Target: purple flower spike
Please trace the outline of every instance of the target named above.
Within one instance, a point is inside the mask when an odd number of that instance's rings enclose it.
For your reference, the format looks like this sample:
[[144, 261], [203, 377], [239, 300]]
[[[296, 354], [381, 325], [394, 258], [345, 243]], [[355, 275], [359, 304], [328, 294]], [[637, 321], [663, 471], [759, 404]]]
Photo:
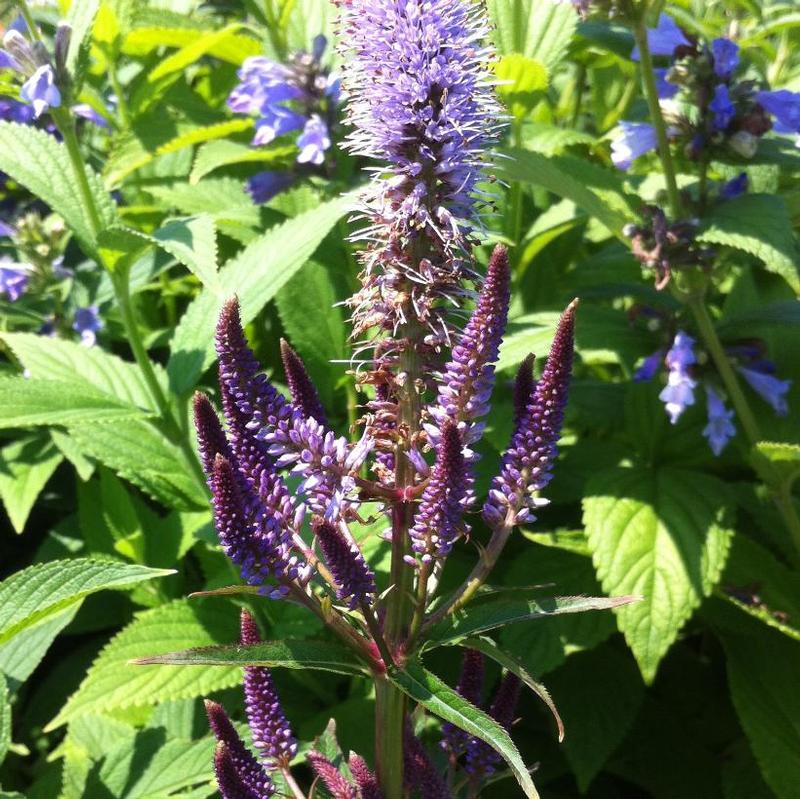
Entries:
[[727, 79], [737, 67], [739, 63], [739, 46], [731, 40], [726, 38], [717, 38], [712, 41], [711, 45], [714, 64], [714, 72], [719, 78]]
[[738, 370], [753, 390], [761, 396], [766, 402], [772, 406], [778, 416], [785, 416], [788, 412], [788, 406], [785, 396], [791, 385], [792, 380], [782, 380], [776, 377], [768, 371], [738, 366]]
[[294, 406], [306, 416], [314, 419], [322, 425], [327, 425], [327, 418], [318, 393], [308, 373], [302, 360], [299, 356], [283, 338], [280, 342], [281, 356], [287, 380], [291, 393]]
[[[434, 423], [425, 426], [430, 443], [437, 445], [445, 422], [449, 420], [459, 425], [465, 446], [469, 446], [480, 438], [484, 425], [475, 422], [489, 411], [489, 402], [495, 378], [494, 363], [497, 359], [501, 340], [506, 326], [510, 292], [509, 286], [510, 280], [507, 250], [502, 245], [496, 245], [488, 264], [486, 277], [475, 308], [458, 342], [453, 348], [450, 361], [445, 366], [438, 389], [437, 403], [428, 409]], [[472, 454], [467, 451], [468, 460]]]
[[424, 564], [436, 559], [444, 559], [448, 554], [465, 527], [461, 521], [466, 507], [468, 486], [466, 464], [464, 459], [462, 438], [455, 423], [448, 420], [443, 428], [437, 448], [436, 461], [414, 518], [413, 525], [409, 531], [412, 548]]
[[[483, 507], [483, 518], [489, 526], [494, 528], [526, 522], [534, 519], [532, 510], [548, 503], [534, 495], [549, 483], [567, 400], [574, 349], [574, 322], [577, 299], [569, 305], [562, 316], [542, 375], [531, 395], [525, 411], [518, 420], [509, 447], [503, 457], [500, 474], [492, 481], [488, 497]], [[525, 383], [530, 379], [521, 371], [521, 380]]]
[[[481, 707], [484, 681], [484, 657], [480, 652], [467, 648], [464, 652], [462, 671], [457, 690], [460, 695], [477, 707]], [[471, 737], [468, 733], [449, 723], [442, 725], [443, 739], [442, 744], [445, 749], [457, 756], [464, 752]]]
[[323, 782], [334, 799], [358, 799], [358, 789], [343, 776], [332, 762], [319, 752], [311, 751], [306, 756], [317, 775]]
[[[504, 677], [498, 689], [488, 714], [501, 726], [509, 732], [514, 720], [521, 687], [521, 682], [517, 676], [509, 672]], [[468, 745], [465, 762], [465, 769], [472, 777], [487, 776], [493, 773], [501, 760], [500, 755], [483, 740], [473, 737]]]
[[657, 140], [655, 128], [647, 123], [635, 123], [622, 120], [619, 124], [619, 133], [612, 143], [611, 160], [617, 168], [625, 171], [629, 169], [636, 159], [657, 148]]
[[419, 739], [414, 735], [407, 721], [404, 737], [404, 781], [407, 786], [419, 792], [420, 799], [451, 799], [451, 794], [443, 778], [436, 769]]
[[[691, 46], [685, 35], [672, 18], [663, 12], [659, 17], [657, 28], [648, 29], [647, 38], [650, 51], [653, 56], [667, 56], [672, 57], [677, 48], [683, 46]], [[640, 60], [639, 47], [635, 46], [631, 53], [631, 59], [635, 61]]]
[[525, 413], [536, 385], [533, 373], [533, 369], [535, 360], [535, 356], [531, 353], [524, 359], [519, 368], [515, 379], [513, 395], [514, 401], [514, 430], [518, 427]]
[[247, 748], [235, 729], [230, 719], [222, 706], [210, 700], [205, 700], [205, 706], [211, 729], [219, 743], [215, 757], [215, 768], [221, 792], [226, 799], [248, 799], [252, 796], [256, 799], [269, 799], [275, 789], [268, 775]]
[[659, 397], [665, 404], [665, 408], [672, 424], [676, 424], [687, 406], [694, 404], [694, 389], [697, 383], [690, 375], [689, 368], [696, 363], [696, 357], [694, 353], [694, 339], [682, 331], [678, 331], [665, 359], [668, 369], [668, 379], [667, 386], [660, 392]]
[[715, 456], [719, 456], [727, 444], [728, 440], [735, 435], [736, 429], [731, 420], [734, 416], [734, 412], [727, 409], [721, 397], [712, 386], [706, 385], [707, 408], [708, 422], [702, 432], [707, 439], [710, 447]]
[[201, 392], [196, 392], [193, 398], [194, 419], [200, 457], [206, 475], [210, 477], [213, 472], [215, 460], [218, 454], [229, 460], [232, 456], [230, 448], [218, 416], [209, 398]]
[[[251, 666], [244, 669], [244, 683], [245, 707], [252, 736], [253, 744], [270, 766], [285, 768], [297, 752], [297, 742], [292, 733], [291, 728], [284, 714], [271, 674], [267, 668]], [[252, 646], [260, 643], [260, 638], [254, 618], [244, 609], [241, 613], [241, 643], [246, 646]]]
[[20, 97], [33, 106], [35, 118], [37, 118], [51, 107], [56, 108], [61, 105], [61, 94], [55, 83], [55, 77], [53, 68], [47, 64], [37, 68], [34, 74], [20, 87]]
[[717, 84], [713, 99], [709, 104], [709, 108], [714, 114], [712, 124], [715, 130], [720, 131], [725, 131], [733, 120], [736, 114], [736, 110], [730, 99], [729, 91], [725, 84]]
[[783, 90], [774, 91], [757, 91], [755, 97], [756, 101], [770, 114], [776, 119], [775, 130], [779, 132], [800, 133], [800, 93]]
[[369, 768], [365, 760], [355, 753], [351, 752], [349, 758], [348, 764], [351, 772], [361, 793], [361, 799], [383, 799], [383, 793], [378, 783], [375, 775]]
[[375, 577], [355, 543], [347, 540], [335, 526], [326, 520], [318, 519], [312, 525], [326, 563], [336, 583], [337, 598], [341, 601], [348, 601], [348, 606], [351, 610], [361, 603], [369, 603], [371, 597], [376, 593]]

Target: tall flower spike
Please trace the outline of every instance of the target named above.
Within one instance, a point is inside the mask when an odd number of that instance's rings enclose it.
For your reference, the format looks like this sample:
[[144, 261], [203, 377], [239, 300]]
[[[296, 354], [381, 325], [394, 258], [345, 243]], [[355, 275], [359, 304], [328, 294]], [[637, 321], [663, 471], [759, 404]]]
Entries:
[[448, 419], [460, 425], [465, 445], [470, 445], [480, 438], [484, 425], [475, 422], [488, 412], [490, 398], [494, 382], [494, 363], [497, 359], [500, 345], [506, 325], [510, 295], [510, 279], [507, 250], [498, 244], [493, 252], [487, 268], [487, 273], [475, 308], [458, 342], [453, 348], [450, 360], [445, 367], [439, 384], [437, 402], [428, 409], [434, 423], [425, 427], [432, 444], [437, 443], [442, 425]]
[[[574, 319], [577, 301], [573, 301], [566, 309], [560, 320], [545, 368], [513, 433], [510, 445], [503, 458], [500, 473], [493, 481], [483, 509], [483, 516], [488, 526], [496, 528], [506, 524], [521, 523], [533, 519], [532, 511], [539, 505], [547, 504], [533, 495], [549, 483], [568, 394], [574, 347]], [[527, 382], [528, 378], [523, 371], [520, 379]]]
[[473, 197], [484, 159], [484, 151], [496, 136], [502, 115], [493, 94], [487, 65], [494, 53], [480, 44], [488, 39], [487, 18], [466, 0], [435, 0], [425, 3], [409, 3], [404, 0], [350, 0], [342, 5], [342, 43], [349, 57], [343, 83], [349, 97], [349, 120], [355, 129], [347, 139], [351, 152], [384, 162], [388, 166], [374, 171], [373, 182], [361, 210], [371, 223], [362, 235], [372, 242], [364, 255], [364, 288], [350, 300], [356, 335], [376, 326], [391, 335], [411, 319], [428, 328], [435, 343], [446, 341], [450, 333], [442, 309], [463, 296], [462, 278], [471, 275], [463, 257], [469, 224], [474, 214]]
[[[212, 499], [216, 527], [222, 547], [228, 557], [239, 566], [243, 577], [249, 584], [262, 585], [271, 575], [283, 583], [299, 576], [301, 568], [296, 557], [292, 555], [292, 537], [283, 517], [268, 505], [262, 505], [241, 481], [233, 465], [221, 455], [216, 455], [211, 481]], [[269, 594], [276, 598], [282, 596], [287, 592], [283, 584]]]
[[451, 794], [443, 778], [436, 769], [422, 744], [414, 734], [408, 721], [407, 722], [404, 735], [404, 779], [406, 786], [418, 791], [421, 799], [451, 799]]
[[228, 459], [232, 458], [230, 448], [218, 416], [208, 397], [200, 392], [196, 392], [193, 398], [194, 419], [197, 436], [199, 454], [205, 472], [208, 476], [212, 475], [215, 459], [218, 454]]
[[311, 751], [306, 756], [318, 776], [328, 789], [334, 799], [358, 799], [358, 791], [356, 787], [348, 782], [331, 761], [319, 752]]
[[[484, 678], [484, 656], [476, 650], [466, 648], [464, 652], [462, 670], [457, 690], [462, 697], [477, 707], [481, 707]], [[442, 725], [443, 739], [442, 744], [445, 749], [458, 756], [465, 750], [470, 738], [469, 734], [448, 722]]]
[[533, 374], [533, 370], [535, 359], [534, 354], [529, 354], [523, 361], [518, 369], [514, 385], [513, 399], [514, 401], [514, 416], [513, 425], [515, 430], [518, 427], [525, 413], [528, 404], [535, 388], [535, 380]]
[[375, 775], [369, 768], [365, 760], [354, 752], [350, 752], [348, 765], [361, 793], [361, 799], [383, 799], [383, 795]]
[[[269, 765], [279, 767], [286, 767], [297, 752], [297, 742], [292, 733], [291, 728], [284, 714], [271, 674], [267, 668], [251, 666], [244, 669], [244, 683], [245, 707], [254, 745]], [[246, 646], [252, 646], [261, 642], [255, 620], [245, 609], [241, 611], [241, 643]]]
[[[509, 732], [514, 720], [521, 687], [521, 682], [517, 676], [509, 672], [503, 678], [488, 713], [501, 726]], [[472, 738], [468, 745], [465, 761], [465, 770], [472, 776], [487, 776], [494, 772], [495, 768], [501, 761], [501, 756], [483, 740], [476, 738]]]
[[291, 392], [293, 403], [305, 416], [313, 418], [322, 425], [327, 425], [327, 418], [318, 393], [308, 373], [302, 360], [299, 356], [283, 338], [280, 342], [281, 355], [289, 388]]
[[336, 583], [337, 598], [341, 601], [348, 601], [349, 608], [354, 608], [363, 602], [367, 602], [376, 592], [375, 577], [356, 544], [345, 539], [344, 535], [332, 524], [325, 520], [319, 519], [314, 522], [313, 527], [326, 563], [332, 574]]
[[438, 444], [436, 460], [409, 532], [412, 548], [423, 562], [431, 562], [434, 558], [443, 559], [448, 555], [464, 527], [462, 520], [467, 498], [467, 467], [464, 460], [462, 439], [456, 424], [448, 420], [445, 424]]
[[242, 741], [222, 706], [206, 699], [205, 706], [211, 729], [219, 743], [215, 760], [215, 767], [221, 792], [226, 799], [268, 799], [275, 790], [271, 780], [264, 770]]

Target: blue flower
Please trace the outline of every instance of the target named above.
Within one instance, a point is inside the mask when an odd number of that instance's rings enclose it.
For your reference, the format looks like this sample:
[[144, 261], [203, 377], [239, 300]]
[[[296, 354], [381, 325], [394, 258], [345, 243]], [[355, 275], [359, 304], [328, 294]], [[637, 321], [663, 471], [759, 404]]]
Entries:
[[669, 371], [667, 384], [659, 395], [670, 418], [671, 423], [675, 424], [687, 406], [694, 404], [694, 389], [697, 383], [689, 375], [688, 367], [697, 362], [693, 347], [695, 342], [693, 338], [682, 331], [678, 331], [668, 352], [665, 359]]
[[638, 368], [634, 374], [633, 379], [634, 382], [645, 382], [652, 379], [661, 366], [664, 360], [664, 353], [662, 349], [657, 351], [646, 357], [644, 361]]
[[20, 88], [20, 94], [21, 98], [32, 105], [34, 110], [34, 116], [37, 118], [51, 107], [56, 108], [61, 105], [61, 94], [55, 83], [55, 77], [53, 69], [48, 63], [37, 69], [34, 73]]
[[290, 186], [294, 180], [294, 176], [288, 172], [282, 172], [264, 171], [252, 176], [248, 181], [247, 185], [247, 189], [255, 203], [261, 204], [267, 202]]
[[14, 302], [20, 298], [27, 288], [31, 267], [27, 264], [12, 262], [7, 256], [3, 256], [0, 260], [0, 294], [4, 294], [8, 297], [9, 301]]
[[[684, 34], [671, 17], [663, 13], [659, 17], [657, 27], [653, 29], [648, 29], [647, 38], [651, 54], [655, 56], [672, 56], [676, 48], [680, 46], [690, 46], [690, 43]], [[631, 59], [635, 61], [640, 60], [639, 49], [637, 45], [631, 53]]]
[[77, 332], [81, 334], [81, 342], [84, 346], [89, 347], [93, 346], [96, 342], [96, 332], [103, 328], [103, 323], [99, 315], [98, 306], [94, 305], [77, 309], [72, 327]]
[[302, 133], [297, 140], [297, 145], [301, 149], [296, 161], [300, 163], [311, 163], [317, 165], [324, 163], [325, 152], [331, 145], [328, 129], [324, 121], [317, 115], [313, 115], [306, 122]]
[[654, 71], [656, 82], [657, 94], [660, 99], [671, 99], [679, 91], [679, 87], [671, 83], [666, 80], [667, 68], [656, 68]]
[[254, 56], [246, 59], [237, 74], [241, 81], [231, 93], [227, 102], [230, 109], [236, 113], [261, 113], [265, 106], [292, 100], [303, 99], [304, 91], [292, 81], [294, 74], [290, 68], [261, 56]]
[[18, 63], [10, 53], [3, 49], [0, 49], [0, 69], [12, 69], [16, 71], [20, 71], [20, 67]]
[[791, 385], [792, 380], [780, 380], [768, 371], [772, 366], [762, 361], [759, 368], [746, 368], [738, 365], [737, 369], [751, 387], [755, 391], [768, 403], [772, 406], [778, 415], [783, 416], [788, 413], [788, 406], [785, 396]]
[[747, 191], [749, 180], [746, 172], [741, 172], [740, 174], [724, 183], [720, 189], [719, 196], [722, 199], [731, 199], [745, 193]]
[[256, 133], [252, 141], [254, 145], [261, 146], [269, 144], [276, 138], [292, 131], [302, 128], [306, 120], [303, 116], [285, 107], [268, 105], [263, 109], [261, 118], [256, 121]]
[[736, 429], [731, 420], [734, 415], [733, 411], [727, 409], [721, 397], [712, 386], [706, 385], [706, 391], [708, 422], [702, 432], [707, 439], [710, 447], [715, 456], [719, 456], [730, 438], [735, 435]]
[[711, 45], [714, 65], [714, 71], [717, 76], [724, 79], [729, 77], [739, 64], [739, 46], [728, 38], [717, 38], [712, 41]]
[[629, 169], [633, 161], [643, 155], [657, 148], [657, 140], [655, 128], [647, 123], [635, 123], [622, 120], [619, 124], [619, 135], [613, 140], [611, 158], [616, 167], [623, 170]]
[[96, 125], [103, 128], [108, 128], [109, 126], [108, 121], [90, 105], [86, 103], [81, 103], [72, 106], [71, 110], [75, 115], [92, 122]]
[[715, 130], [722, 131], [726, 130], [735, 116], [736, 110], [730, 99], [728, 88], [725, 84], [717, 84], [714, 96], [712, 100], [709, 104], [709, 108], [714, 114], [712, 124]]
[[31, 106], [13, 99], [7, 98], [0, 98], [0, 119], [24, 124], [28, 124], [32, 122], [34, 118], [34, 111]]
[[800, 93], [792, 92], [784, 89], [772, 91], [758, 91], [755, 96], [756, 101], [770, 114], [776, 119], [775, 129], [780, 132], [787, 132], [800, 133]]

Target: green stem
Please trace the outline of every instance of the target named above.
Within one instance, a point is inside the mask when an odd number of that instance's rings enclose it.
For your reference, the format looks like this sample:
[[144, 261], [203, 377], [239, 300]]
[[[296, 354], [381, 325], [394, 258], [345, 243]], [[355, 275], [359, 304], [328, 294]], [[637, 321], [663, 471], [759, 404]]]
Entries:
[[681, 204], [672, 157], [667, 136], [666, 126], [660, 108], [651, 53], [649, 48], [645, 15], [643, 11], [641, 17], [634, 25], [633, 34], [640, 51], [641, 70], [644, 90], [651, 118], [656, 132], [659, 153], [663, 167], [666, 184], [670, 215], [674, 221], [680, 217]]
[[780, 485], [773, 493], [773, 499], [783, 519], [784, 523], [789, 531], [798, 554], [800, 556], [800, 518], [797, 513], [791, 491], [791, 484], [783, 480]]
[[[513, 242], [515, 259], [519, 262], [519, 244], [521, 236], [523, 201], [523, 189], [520, 181], [514, 181], [510, 187], [509, 204], [509, 214], [510, 224], [509, 237]], [[513, 146], [519, 150], [522, 146], [522, 120], [515, 118], [512, 123], [511, 129]]]
[[33, 39], [37, 41], [42, 41], [42, 36], [24, 0], [17, 3], [20, 13], [24, 20], [30, 32]]
[[384, 799], [403, 799], [403, 740], [406, 706], [405, 695], [392, 684], [387, 677], [383, 676], [375, 679], [375, 741], [376, 765]]
[[583, 96], [585, 89], [587, 73], [586, 67], [583, 63], [579, 63], [577, 69], [577, 74], [573, 86], [573, 94], [571, 98], [572, 106], [569, 123], [569, 128], [576, 129], [580, 116]]

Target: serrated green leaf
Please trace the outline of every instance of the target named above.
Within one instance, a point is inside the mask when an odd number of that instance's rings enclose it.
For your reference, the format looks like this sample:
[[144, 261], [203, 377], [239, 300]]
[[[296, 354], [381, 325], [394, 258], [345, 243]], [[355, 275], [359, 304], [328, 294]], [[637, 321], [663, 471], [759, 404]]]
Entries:
[[8, 688], [4, 676], [0, 672], [0, 765], [4, 759], [11, 742], [11, 708], [8, 695]]
[[152, 84], [157, 82], [162, 78], [173, 73], [182, 71], [208, 53], [222, 41], [239, 30], [242, 26], [237, 23], [228, 26], [218, 31], [203, 33], [194, 41], [182, 47], [174, 53], [162, 60], [160, 64], [147, 75], [148, 82]]
[[655, 470], [618, 468], [595, 476], [588, 484], [584, 504], [584, 523], [596, 570], [604, 590], [609, 593], [635, 593], [643, 595], [644, 600], [615, 610], [618, 624], [634, 654], [646, 682], [653, 681], [659, 663], [694, 610], [716, 585], [725, 563], [732, 534], [726, 512], [727, 488], [720, 480], [702, 473], [666, 467]]
[[798, 252], [792, 231], [792, 221], [784, 199], [776, 195], [758, 194], [747, 194], [720, 204], [704, 219], [703, 226], [697, 237], [699, 241], [727, 246], [744, 251], [760, 259], [768, 270], [782, 276], [795, 292], [800, 292], [800, 277], [797, 266]]
[[213, 287], [218, 286], [216, 227], [212, 217], [205, 215], [172, 220], [153, 232], [152, 239], [163, 249], [192, 271], [205, 286]]
[[[135, 365], [97, 347], [88, 348], [74, 342], [56, 338], [52, 339], [31, 333], [1, 333], [0, 337], [11, 349], [29, 377], [37, 381], [57, 381], [90, 387], [120, 402], [146, 409], [155, 410], [154, 404], [140, 371]], [[154, 364], [157, 376], [163, 380], [164, 376], [159, 366]]]
[[267, 169], [270, 164], [285, 163], [295, 155], [297, 151], [295, 146], [286, 147], [272, 146], [268, 148], [255, 148], [247, 144], [228, 140], [206, 142], [197, 152], [190, 176], [189, 181], [192, 185], [196, 185], [201, 179], [220, 167], [243, 163], [258, 163]]
[[57, 614], [91, 594], [104, 589], [122, 587], [173, 573], [169, 570], [155, 569], [142, 566], [117, 562], [82, 558], [71, 560], [59, 560], [36, 565], [15, 573], [0, 583], [0, 645], [29, 628]]
[[112, 424], [70, 425], [69, 432], [83, 452], [99, 461], [158, 501], [170, 507], [182, 510], [195, 510], [199, 507], [207, 507], [207, 498], [205, 492], [193, 475], [192, 469], [176, 446], [153, 426], [144, 421], [123, 419]]
[[14, 529], [18, 533], [22, 533], [31, 510], [41, 491], [63, 459], [63, 457], [53, 442], [47, 439], [26, 439], [13, 442], [0, 450], [0, 495]]
[[725, 633], [721, 640], [727, 659], [728, 676], [733, 703], [760, 767], [763, 777], [779, 799], [797, 799], [800, 768], [800, 692], [796, 678], [800, 670], [800, 643], [782, 636], [776, 631], [762, 627], [753, 630], [753, 635]]
[[21, 377], [0, 378], [0, 428], [52, 425], [65, 425], [81, 423], [96, 423], [141, 418], [149, 415], [146, 411], [122, 402], [87, 386], [79, 386], [72, 382], [32, 379]]
[[509, 765], [528, 799], [538, 799], [539, 795], [534, 785], [527, 768], [510, 736], [496, 721], [473, 705], [418, 663], [410, 663], [403, 670], [395, 669], [390, 671], [389, 679], [405, 693], [432, 713], [488, 743]]
[[[61, 215], [78, 240], [87, 255], [93, 255], [96, 243], [92, 222], [88, 211], [84, 206], [76, 178], [65, 146], [44, 131], [25, 125], [0, 120], [0, 171], [5, 172]], [[85, 165], [102, 227], [111, 227], [117, 220], [116, 209], [100, 179]]]
[[563, 741], [565, 732], [562, 719], [549, 691], [542, 683], [535, 680], [522, 663], [513, 656], [505, 652], [490, 638], [486, 636], [468, 638], [459, 642], [459, 646], [477, 651], [494, 660], [508, 671], [516, 675], [546, 706], [553, 716], [556, 723], [559, 742]]
[[495, 598], [474, 602], [430, 627], [425, 634], [426, 645], [433, 647], [452, 643], [500, 627], [525, 621], [593, 610], [606, 610], [629, 604], [638, 600], [638, 596], [594, 597], [552, 597], [527, 599]]
[[214, 358], [213, 345], [214, 323], [225, 298], [237, 295], [240, 301], [243, 324], [249, 322], [307, 260], [337, 221], [352, 203], [352, 198], [346, 195], [322, 204], [269, 230], [222, 267], [219, 274], [221, 293], [205, 289], [191, 304], [181, 319], [172, 342], [172, 353], [167, 367], [172, 389], [180, 395], [191, 389], [202, 372], [212, 363]]
[[100, 4], [100, 0], [73, 0], [70, 6], [66, 21], [70, 25], [71, 35], [66, 62], [67, 70], [75, 80], [76, 72], [80, 84], [80, 74], [83, 70], [78, 68], [79, 64], [85, 61], [88, 55], [92, 29]]
[[518, 53], [513, 53], [504, 56], [493, 65], [498, 82], [497, 93], [514, 116], [520, 119], [529, 113], [541, 99], [548, 85], [548, 73], [546, 67], [538, 61]]
[[217, 222], [233, 222], [254, 227], [260, 223], [259, 213], [252, 199], [247, 193], [241, 181], [230, 178], [207, 178], [195, 186], [180, 182], [170, 186], [156, 186], [148, 187], [148, 191], [167, 209], [174, 209], [186, 214], [193, 215], [208, 214]]
[[616, 176], [608, 171], [598, 168], [591, 170], [583, 161], [583, 174], [580, 178], [571, 174], [573, 163], [566, 156], [548, 157], [537, 153], [519, 149], [504, 149], [503, 153], [506, 157], [499, 160], [494, 168], [497, 175], [507, 181], [520, 181], [543, 187], [558, 196], [572, 200], [578, 206], [593, 216], [614, 234], [621, 237], [622, 228], [633, 218], [633, 211], [627, 217], [623, 211], [629, 207], [627, 198], [623, 195]]
[[174, 652], [145, 657], [136, 660], [137, 665], [212, 665], [216, 666], [239, 665], [265, 666], [270, 668], [313, 669], [351, 675], [362, 675], [366, 673], [365, 668], [358, 663], [350, 651], [337, 644], [306, 639], [296, 640], [287, 639], [280, 641], [266, 641], [254, 646], [227, 646], [194, 648], [181, 652]]
[[[772, 484], [777, 476], [781, 481], [790, 486], [800, 475], [800, 445], [783, 442], [773, 442], [761, 441], [754, 445], [753, 462], [758, 472], [767, 483]], [[765, 469], [762, 465], [762, 459], [766, 460], [769, 464]]]
[[237, 639], [238, 633], [237, 609], [231, 605], [218, 603], [198, 604], [178, 601], [138, 614], [133, 621], [113, 638], [96, 659], [78, 690], [69, 699], [58, 715], [48, 726], [50, 730], [83, 715], [143, 705], [152, 705], [167, 700], [204, 696], [213, 691], [239, 684], [242, 670], [237, 666], [223, 667], [216, 666], [179, 669], [163, 666], [144, 668], [130, 664], [134, 658], [171, 652], [196, 644], [213, 644]]
[[53, 442], [61, 453], [75, 469], [80, 479], [85, 482], [90, 479], [94, 471], [95, 466], [90, 460], [86, 458], [72, 437], [59, 428], [51, 427], [48, 432]]
[[[122, 53], [134, 56], [144, 56], [162, 47], [184, 48], [199, 40], [205, 34], [202, 29], [159, 27], [148, 26], [135, 28], [126, 37], [122, 47]], [[256, 39], [244, 35], [232, 33], [213, 44], [207, 50], [208, 54], [234, 65], [239, 65], [248, 57], [262, 54], [262, 47]]]

